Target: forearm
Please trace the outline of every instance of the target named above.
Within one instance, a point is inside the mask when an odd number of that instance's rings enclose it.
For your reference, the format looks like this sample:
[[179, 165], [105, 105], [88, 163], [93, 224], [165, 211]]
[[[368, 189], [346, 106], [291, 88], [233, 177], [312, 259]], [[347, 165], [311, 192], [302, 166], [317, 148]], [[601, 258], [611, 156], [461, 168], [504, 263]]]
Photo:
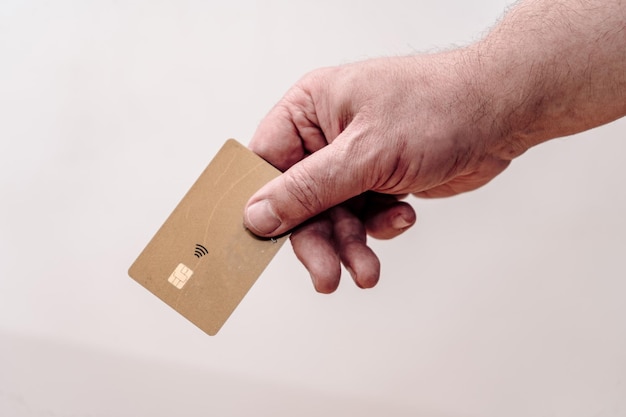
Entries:
[[474, 59], [477, 69], [473, 91], [479, 91], [484, 101], [483, 106], [491, 109], [495, 137], [502, 139], [502, 151], [513, 158], [528, 148], [549, 139], [573, 134], [614, 120], [626, 115], [626, 0], [526, 0], [518, 3], [483, 40], [468, 48]]

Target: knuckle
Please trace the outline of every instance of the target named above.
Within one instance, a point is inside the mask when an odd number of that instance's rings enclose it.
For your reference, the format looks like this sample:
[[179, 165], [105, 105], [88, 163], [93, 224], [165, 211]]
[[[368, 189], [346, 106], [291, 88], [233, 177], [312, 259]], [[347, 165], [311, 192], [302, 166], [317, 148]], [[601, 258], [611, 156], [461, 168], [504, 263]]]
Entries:
[[324, 208], [323, 200], [317, 191], [320, 188], [315, 186], [315, 180], [310, 174], [308, 170], [304, 167], [299, 167], [299, 169], [295, 170], [288, 176], [286, 176], [284, 185], [287, 193], [290, 199], [296, 202], [301, 209], [297, 215], [304, 217], [308, 217], [320, 213]]

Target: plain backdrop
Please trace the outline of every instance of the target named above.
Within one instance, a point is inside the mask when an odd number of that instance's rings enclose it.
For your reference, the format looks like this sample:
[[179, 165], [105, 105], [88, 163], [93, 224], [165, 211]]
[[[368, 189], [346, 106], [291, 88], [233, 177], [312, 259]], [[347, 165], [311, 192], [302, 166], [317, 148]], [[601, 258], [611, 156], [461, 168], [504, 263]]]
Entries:
[[626, 169], [624, 165], [626, 120], [531, 149], [489, 185], [473, 193], [439, 201], [410, 200], [418, 212], [418, 225], [394, 241], [371, 241], [384, 266], [378, 287], [363, 292], [345, 278], [334, 295], [315, 294], [307, 274], [286, 244], [217, 336], [208, 337], [128, 277], [128, 267], [227, 138], [247, 143], [261, 119], [292, 83], [311, 69], [376, 57], [440, 50], [472, 42], [492, 26], [512, 2], [503, 0], [271, 1], [76, 0], [34, 1], [3, 0], [0, 11], [0, 416], [313, 416], [552, 417], [626, 417]]

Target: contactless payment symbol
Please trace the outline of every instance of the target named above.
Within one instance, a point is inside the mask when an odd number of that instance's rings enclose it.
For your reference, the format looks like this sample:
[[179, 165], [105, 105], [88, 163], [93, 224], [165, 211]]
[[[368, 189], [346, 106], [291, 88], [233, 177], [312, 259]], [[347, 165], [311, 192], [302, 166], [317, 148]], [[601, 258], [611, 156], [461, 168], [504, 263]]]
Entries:
[[183, 287], [191, 277], [193, 275], [193, 271], [188, 267], [182, 263], [179, 263], [178, 265], [171, 274], [167, 280], [178, 289], [182, 289]]
[[202, 245], [201, 244], [197, 244], [195, 245], [194, 256], [197, 256], [195, 257], [200, 258], [205, 255], [208, 254], [208, 250]]

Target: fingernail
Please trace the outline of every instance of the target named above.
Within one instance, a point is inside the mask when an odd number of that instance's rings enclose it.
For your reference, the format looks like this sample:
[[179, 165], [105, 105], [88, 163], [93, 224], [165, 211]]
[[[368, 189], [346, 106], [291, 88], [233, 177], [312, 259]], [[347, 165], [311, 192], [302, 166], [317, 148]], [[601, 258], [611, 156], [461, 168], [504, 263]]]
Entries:
[[397, 230], [401, 230], [411, 225], [411, 223], [406, 220], [402, 215], [396, 215], [392, 220], [392, 227]]
[[246, 212], [247, 222], [249, 227], [262, 234], [269, 234], [276, 230], [281, 224], [281, 222], [274, 212], [269, 201], [267, 200], [262, 200], [251, 205]]
[[346, 269], [349, 273], [354, 282], [360, 289], [364, 289], [362, 285], [360, 283], [357, 278], [357, 276], [353, 269], [347, 266], [345, 266]]

